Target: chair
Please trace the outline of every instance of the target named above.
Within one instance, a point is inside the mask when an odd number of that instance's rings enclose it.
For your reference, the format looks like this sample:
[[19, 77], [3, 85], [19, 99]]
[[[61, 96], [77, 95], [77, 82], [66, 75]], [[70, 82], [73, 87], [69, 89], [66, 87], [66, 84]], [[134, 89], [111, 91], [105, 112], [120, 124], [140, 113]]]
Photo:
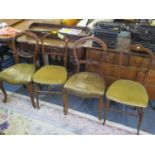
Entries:
[[[64, 84], [67, 79], [67, 68], [66, 70], [67, 62], [67, 54], [68, 48], [67, 50], [68, 45], [68, 41], [66, 37], [65, 39], [65, 36], [61, 34], [55, 34], [53, 32], [45, 34], [41, 40], [42, 48], [42, 53], [44, 65], [39, 69], [37, 71], [33, 76], [33, 80], [35, 87], [34, 92], [36, 96], [36, 102], [38, 110], [40, 108], [39, 103], [39, 94], [42, 93], [51, 93], [60, 94], [63, 92], [61, 91], [51, 91], [47, 89], [43, 90], [43, 86], [48, 86], [48, 87], [52, 85], [53, 86], [58, 85], [56, 86], [61, 86]], [[57, 39], [59, 39], [62, 41], [63, 41], [64, 46], [62, 46], [58, 48], [50, 47], [49, 43], [48, 45], [47, 43], [47, 39], [49, 42], [50, 38], [52, 43], [52, 38], [57, 36]], [[51, 57], [53, 57], [54, 56], [59, 56], [63, 57], [64, 61], [63, 62], [64, 66], [50, 64]]]
[[[139, 134], [140, 127], [143, 117], [144, 113], [144, 109], [148, 106], [148, 95], [143, 85], [147, 76], [147, 74], [151, 65], [153, 60], [153, 56], [152, 52], [148, 49], [139, 44], [134, 44], [136, 45], [130, 45], [122, 50], [120, 53], [120, 57], [118, 73], [118, 80], [111, 84], [109, 88], [107, 89], [106, 94], [107, 100], [105, 108], [104, 117], [104, 125], [106, 121], [107, 113], [108, 109], [114, 110], [118, 109], [116, 110], [119, 112], [122, 112], [126, 114], [129, 114], [140, 117], [137, 126], [137, 134]], [[117, 108], [114, 108], [110, 107], [110, 101], [113, 101], [124, 105], [133, 107], [137, 109], [138, 113], [138, 115], [134, 113], [130, 113], [120, 110]], [[132, 74], [133, 80], [129, 80], [126, 76], [126, 78], [121, 78], [123, 75], [123, 73], [126, 69], [130, 69], [131, 72], [128, 72], [128, 76]], [[138, 60], [134, 59], [133, 55], [136, 56], [144, 56], [148, 58], [148, 59], [147, 63], [143, 58]]]
[[[37, 64], [38, 46], [39, 41], [36, 35], [32, 33], [28, 32], [21, 32], [14, 37], [12, 41], [13, 55], [15, 59], [15, 65], [13, 65], [10, 67], [0, 72], [0, 88], [2, 91], [4, 95], [4, 102], [7, 102], [7, 94], [3, 86], [3, 82], [7, 82], [10, 84], [15, 84], [13, 85], [20, 84], [26, 86], [30, 96], [33, 107], [36, 108], [35, 103], [33, 97], [33, 91], [32, 80], [32, 76], [36, 69]], [[23, 49], [23, 43], [19, 40], [24, 37], [27, 37], [32, 38], [35, 42], [34, 47], [31, 46], [33, 45], [26, 43], [25, 42], [25, 46]], [[32, 59], [33, 63], [29, 64], [30, 63], [21, 63], [20, 61], [22, 58], [25, 62], [27, 58], [30, 62], [30, 58]]]
[[[65, 84], [64, 87], [64, 114], [67, 115], [68, 111], [68, 94], [72, 94], [80, 97], [87, 98], [97, 98], [99, 99], [98, 108], [98, 115], [99, 121], [101, 118], [101, 112], [103, 105], [103, 98], [105, 90], [105, 82], [100, 73], [99, 69], [100, 63], [106, 59], [106, 55], [107, 49], [106, 44], [101, 40], [95, 37], [90, 36], [92, 37], [87, 37], [77, 40], [74, 45], [73, 52], [74, 56], [77, 66], [77, 73], [72, 75]], [[101, 46], [100, 51], [98, 48], [99, 60], [97, 61], [95, 61], [90, 58], [88, 58], [92, 51], [88, 52], [86, 50], [86, 54], [85, 58], [82, 58], [82, 50], [84, 46], [87, 41], [89, 42], [94, 41], [98, 43]], [[82, 65], [86, 65], [85, 67], [87, 68], [92, 66], [98, 66], [98, 70], [95, 72], [89, 72], [85, 71], [80, 72], [80, 69]]]

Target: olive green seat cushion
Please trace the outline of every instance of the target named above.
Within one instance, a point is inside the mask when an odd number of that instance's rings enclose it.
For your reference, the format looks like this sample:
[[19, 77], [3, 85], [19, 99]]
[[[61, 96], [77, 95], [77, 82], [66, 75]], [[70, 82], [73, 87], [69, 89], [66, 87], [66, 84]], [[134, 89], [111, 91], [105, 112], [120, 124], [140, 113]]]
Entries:
[[148, 103], [148, 96], [146, 91], [143, 85], [137, 82], [129, 80], [119, 80], [115, 82], [108, 88], [108, 89], [106, 93], [106, 97], [111, 100], [124, 104], [132, 106], [141, 107], [147, 107]]
[[79, 96], [84, 97], [89, 97], [104, 95], [105, 89], [105, 82], [103, 78], [98, 74], [89, 72], [79, 72], [81, 73], [77, 73], [70, 77], [68, 81], [65, 83], [64, 88], [71, 92], [72, 93]]
[[33, 72], [34, 73], [36, 68], [35, 65], [31, 64], [26, 64], [20, 63], [22, 64], [16, 64], [0, 72], [0, 80], [5, 81], [6, 81], [11, 84], [26, 84], [32, 81]]
[[42, 67], [37, 71], [35, 73], [33, 76], [33, 81], [37, 83], [44, 84], [50, 84], [59, 85], [64, 84], [67, 79], [67, 71], [65, 67], [54, 65], [46, 65]]

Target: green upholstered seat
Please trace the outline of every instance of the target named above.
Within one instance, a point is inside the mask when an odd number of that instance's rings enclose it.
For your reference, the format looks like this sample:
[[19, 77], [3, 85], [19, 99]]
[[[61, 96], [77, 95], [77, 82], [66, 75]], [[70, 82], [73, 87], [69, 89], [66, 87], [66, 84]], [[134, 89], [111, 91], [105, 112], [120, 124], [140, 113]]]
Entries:
[[124, 104], [132, 106], [141, 107], [147, 107], [148, 103], [148, 96], [146, 91], [143, 85], [137, 82], [128, 80], [119, 80], [115, 82], [114, 82], [108, 89], [106, 93], [106, 97], [111, 100]]
[[70, 92], [79, 96], [86, 97], [97, 96], [104, 95], [105, 89], [105, 82], [103, 78], [98, 74], [89, 72], [79, 72], [81, 73], [77, 73], [70, 77], [69, 80], [65, 83], [64, 88], [68, 90]]
[[60, 84], [64, 84], [67, 79], [67, 71], [65, 67], [54, 65], [46, 65], [44, 66], [37, 71], [33, 76], [33, 81], [40, 84], [52, 84], [50, 85], [54, 84], [58, 85], [58, 84], [62, 85]]
[[0, 72], [0, 80], [2, 81], [6, 81], [11, 84], [26, 84], [32, 81], [32, 76], [35, 71], [36, 68], [35, 65], [31, 64], [26, 64], [20, 63], [22, 64], [16, 64], [12, 66], [7, 69], [4, 70]]

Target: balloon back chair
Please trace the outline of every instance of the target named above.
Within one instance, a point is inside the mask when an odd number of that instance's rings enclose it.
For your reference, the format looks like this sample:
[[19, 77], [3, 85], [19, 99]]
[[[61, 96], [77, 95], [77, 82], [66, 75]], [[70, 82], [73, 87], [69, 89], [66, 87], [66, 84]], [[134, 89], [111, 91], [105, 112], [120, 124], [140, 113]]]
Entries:
[[[121, 112], [126, 114], [130, 114], [136, 116], [140, 117], [139, 118], [137, 126], [137, 134], [139, 134], [139, 131], [141, 123], [143, 118], [144, 112], [144, 110], [148, 105], [149, 100], [147, 92], [144, 86], [143, 86], [148, 73], [153, 60], [153, 56], [152, 52], [148, 49], [139, 44], [134, 44], [136, 45], [130, 45], [122, 50], [120, 53], [119, 67], [118, 74], [118, 80], [111, 84], [109, 88], [107, 89], [106, 94], [107, 101], [106, 103], [104, 115], [104, 125], [106, 121], [107, 113], [108, 109], [115, 110], [118, 112]], [[138, 114], [131, 112], [133, 113], [126, 112], [119, 109], [115, 107], [115, 108], [110, 107], [110, 101], [115, 101], [113, 102], [133, 107], [137, 110]], [[127, 69], [127, 68], [134, 72], [132, 81], [127, 78], [121, 78], [123, 75], [123, 71]], [[139, 59], [141, 55], [142, 60], [134, 60], [134, 56], [135, 58], [137, 55]], [[148, 59], [147, 63], [142, 56], [142, 55]], [[130, 76], [130, 73], [127, 75]]]
[[[30, 32], [25, 32], [27, 31], [19, 33], [13, 38], [12, 43], [12, 50], [15, 61], [15, 64], [0, 72], [0, 88], [2, 91], [4, 95], [4, 102], [7, 102], [7, 94], [4, 88], [3, 83], [3, 82], [7, 82], [7, 83], [16, 85], [21, 84], [25, 86], [26, 86], [30, 96], [32, 104], [32, 105], [35, 109], [36, 107], [33, 97], [33, 93], [32, 76], [36, 69], [37, 63], [38, 50], [39, 40], [36, 35]], [[26, 42], [24, 44], [20, 39], [25, 37], [26, 38], [31, 38], [33, 41], [33, 45]], [[27, 59], [28, 63], [26, 63], [26, 61]], [[31, 64], [30, 62], [31, 60]]]
[[[84, 98], [97, 98], [99, 99], [98, 108], [98, 115], [99, 121], [101, 118], [101, 112], [103, 105], [103, 98], [105, 90], [105, 82], [101, 75], [100, 74], [100, 63], [106, 59], [107, 47], [105, 43], [101, 40], [95, 37], [86, 37], [76, 41], [74, 45], [73, 52], [74, 57], [77, 67], [77, 73], [73, 74], [64, 85], [64, 114], [66, 115], [68, 112], [68, 95], [71, 94]], [[91, 51], [86, 51], [86, 55], [85, 58], [82, 58], [81, 55], [82, 50], [85, 45], [85, 43], [88, 41], [92, 42], [94, 41], [100, 45], [101, 46], [100, 50], [97, 50], [99, 55], [99, 59], [97, 62], [95, 59], [95, 61], [90, 58], [89, 55]], [[90, 67], [92, 67], [90, 66], [99, 68], [94, 72], [82, 71], [81, 73], [80, 69], [82, 65], [85, 65], [86, 68]]]
[[[33, 76], [33, 80], [35, 88], [34, 91], [36, 98], [36, 102], [38, 110], [40, 108], [39, 103], [39, 95], [40, 93], [49, 94], [62, 94], [62, 91], [55, 91], [49, 90], [49, 87], [52, 86], [60, 86], [62, 87], [65, 82], [66, 82], [68, 73], [67, 72], [66, 65], [67, 67], [67, 58], [68, 46], [68, 42], [67, 38], [63, 35], [58, 33], [59, 34], [55, 34], [53, 32], [45, 34], [41, 40], [42, 48], [42, 53], [44, 66], [41, 67]], [[55, 47], [51, 47], [48, 43], [47, 45], [47, 40], [50, 40], [50, 38], [52, 43], [52, 37], [55, 37], [60, 40], [63, 41], [63, 46], [54, 48]], [[59, 56], [63, 57], [63, 66], [59, 65], [53, 65], [50, 58], [54, 56]]]

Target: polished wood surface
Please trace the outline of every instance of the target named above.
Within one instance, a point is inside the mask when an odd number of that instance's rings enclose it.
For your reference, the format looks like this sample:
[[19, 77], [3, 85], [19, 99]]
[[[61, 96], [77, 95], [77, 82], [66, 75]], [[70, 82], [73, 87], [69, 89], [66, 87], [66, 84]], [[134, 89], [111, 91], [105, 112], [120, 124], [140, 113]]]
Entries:
[[[10, 27], [15, 27], [15, 25], [19, 24], [17, 23], [22, 23], [23, 21], [23, 19], [0, 19], [0, 23], [5, 23]], [[0, 42], [3, 43], [11, 41], [11, 39], [16, 35], [7, 35], [3, 36], [5, 35], [0, 35]]]

